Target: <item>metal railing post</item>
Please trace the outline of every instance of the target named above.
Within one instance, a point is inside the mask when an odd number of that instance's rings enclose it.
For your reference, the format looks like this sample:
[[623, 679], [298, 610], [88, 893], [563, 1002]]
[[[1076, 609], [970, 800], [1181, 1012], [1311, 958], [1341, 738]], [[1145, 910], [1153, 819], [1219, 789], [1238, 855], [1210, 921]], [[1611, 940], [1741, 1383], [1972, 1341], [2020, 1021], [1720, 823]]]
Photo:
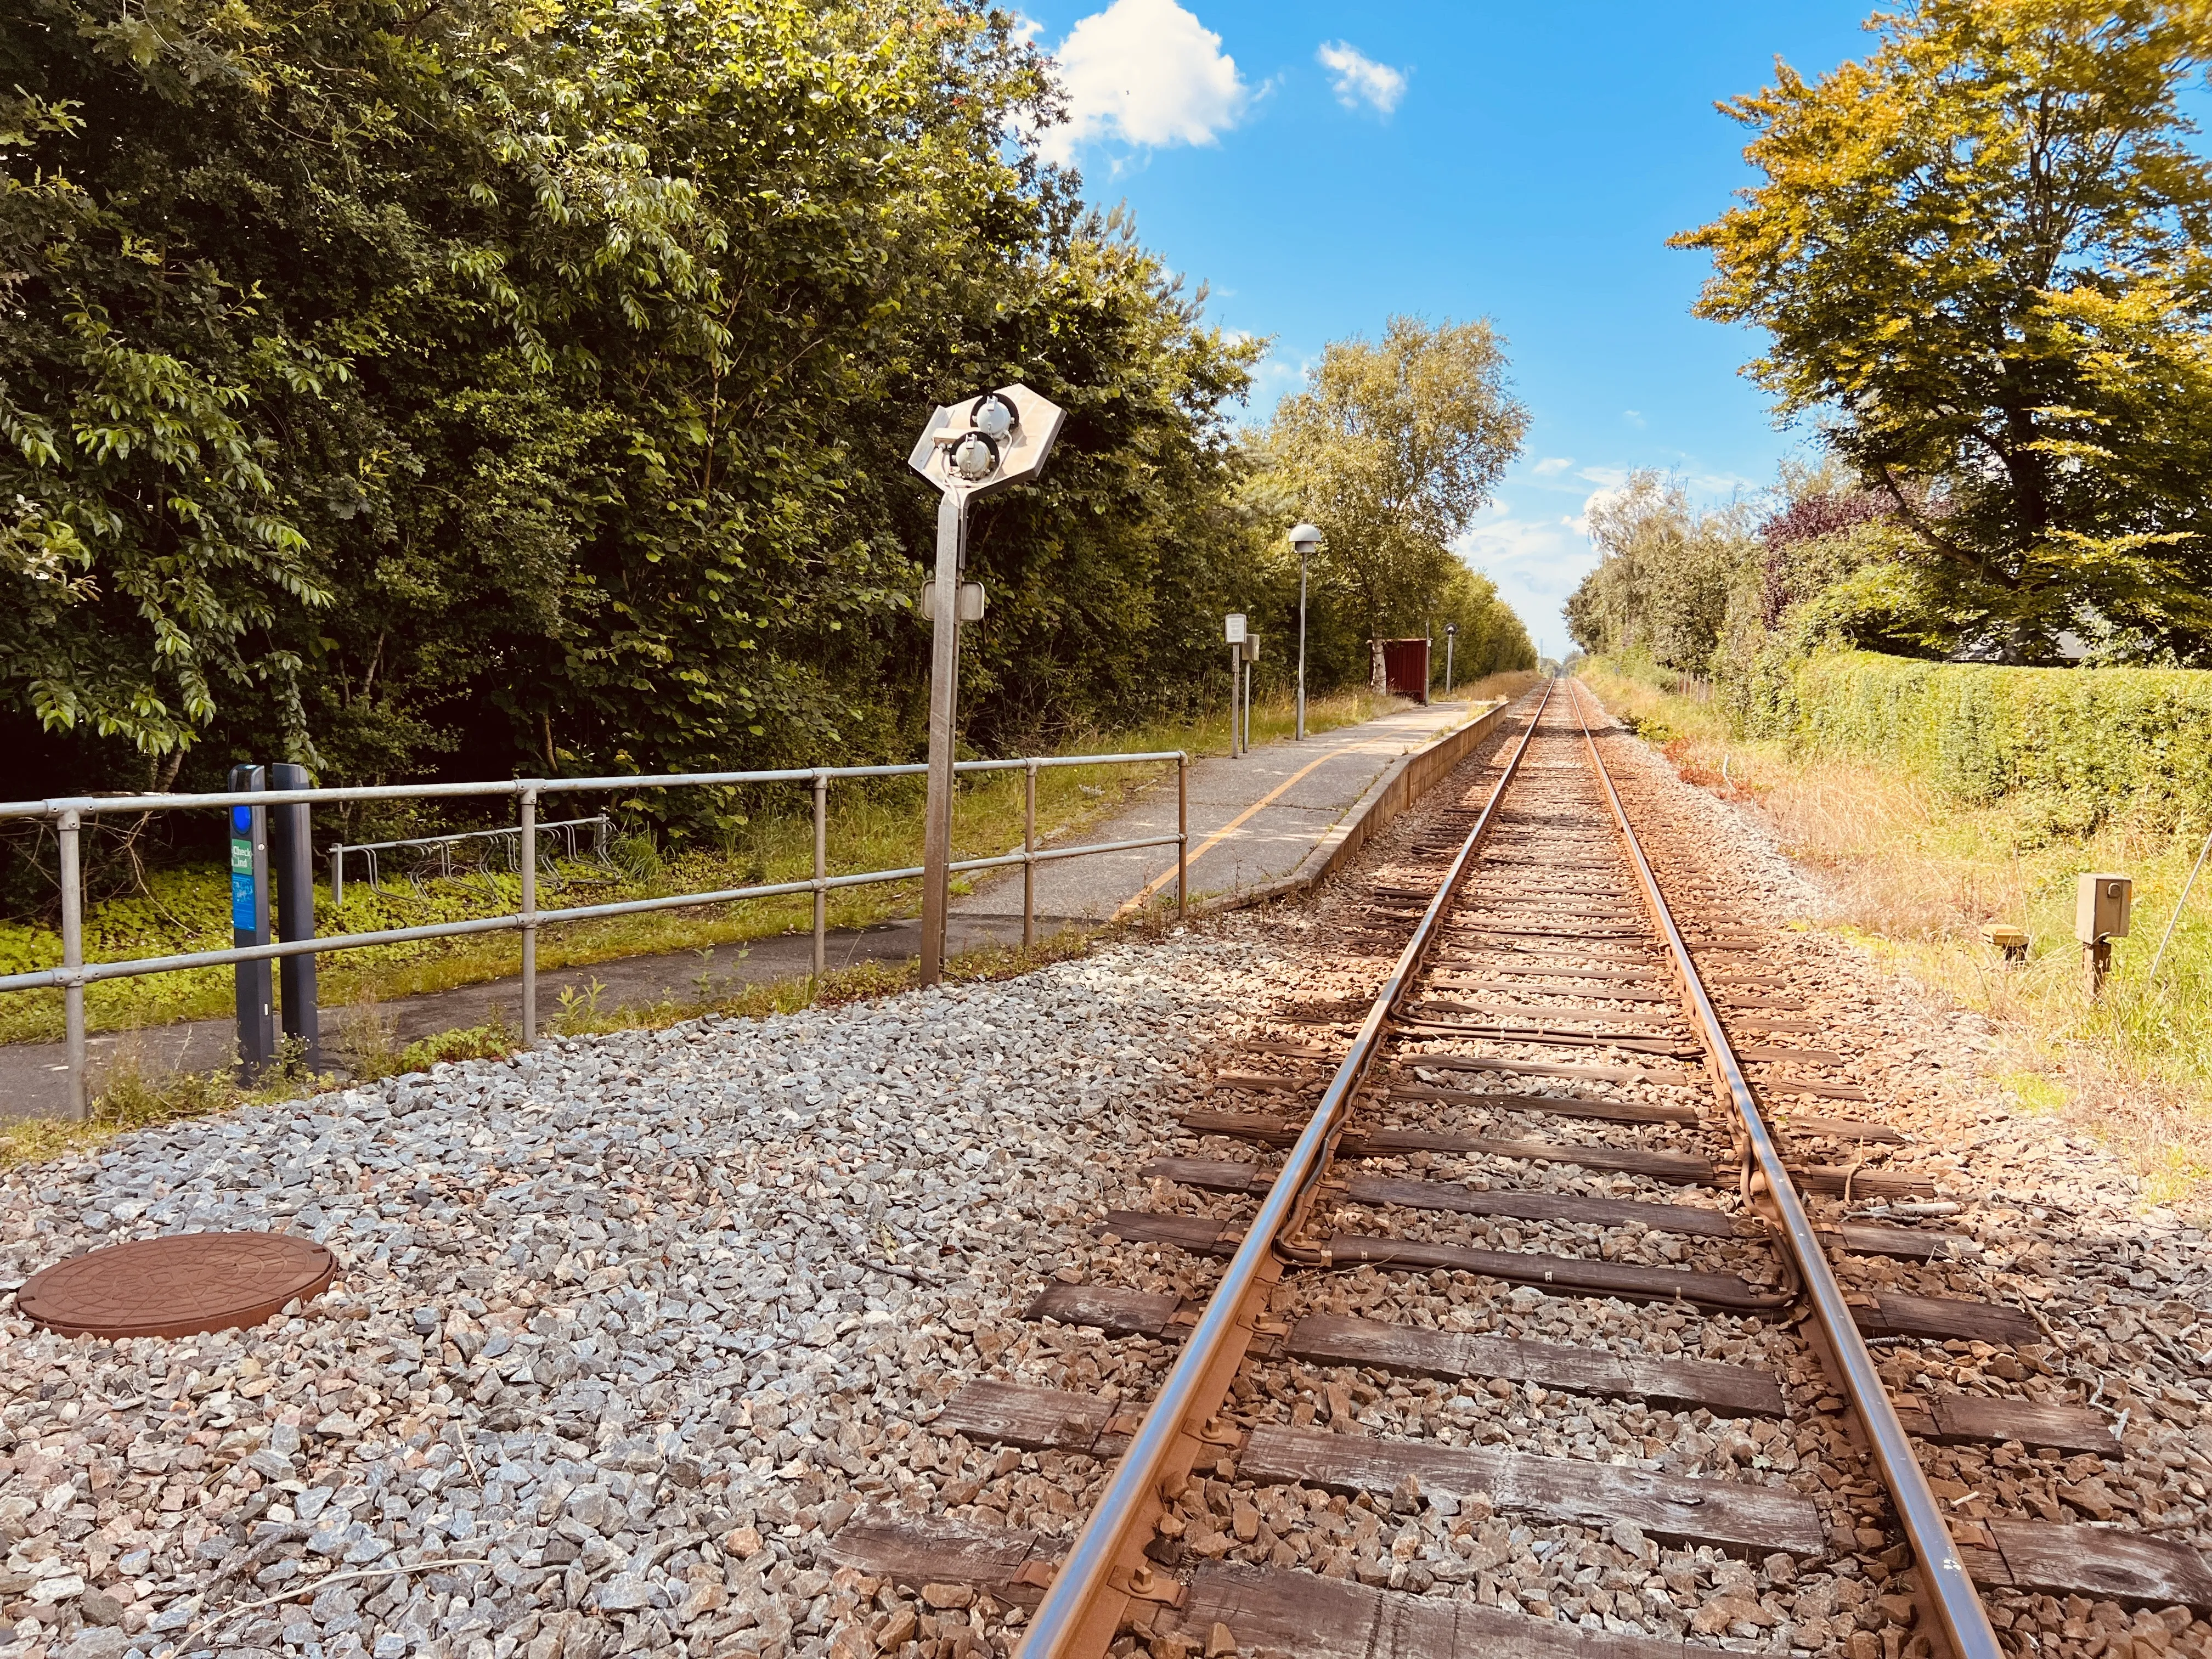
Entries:
[[85, 989], [80, 973], [82, 966], [82, 892], [80, 866], [80, 816], [76, 810], [66, 810], [59, 815], [58, 831], [62, 925], [63, 969], [72, 977], [64, 981], [65, 1026], [65, 1059], [67, 1063], [69, 1111], [71, 1121], [82, 1121], [88, 1116]]
[[1033, 757], [1025, 767], [1025, 780], [1023, 885], [1024, 889], [1023, 943], [1025, 949], [1034, 945], [1035, 929], [1036, 816], [1038, 766]]
[[522, 951], [522, 1038], [526, 1046], [537, 1040], [537, 812], [539, 791], [535, 784], [525, 784], [520, 794], [519, 836]]
[[345, 902], [345, 843], [341, 842], [331, 849], [331, 908], [334, 910]]
[[826, 888], [823, 884], [827, 876], [826, 809], [829, 778], [825, 771], [817, 769], [813, 781], [813, 941], [812, 973], [817, 982], [826, 973]]
[[1178, 919], [1183, 919], [1187, 910], [1188, 833], [1188, 776], [1189, 759], [1188, 753], [1179, 753], [1177, 757], [1177, 781], [1178, 799], [1176, 870], [1176, 905]]

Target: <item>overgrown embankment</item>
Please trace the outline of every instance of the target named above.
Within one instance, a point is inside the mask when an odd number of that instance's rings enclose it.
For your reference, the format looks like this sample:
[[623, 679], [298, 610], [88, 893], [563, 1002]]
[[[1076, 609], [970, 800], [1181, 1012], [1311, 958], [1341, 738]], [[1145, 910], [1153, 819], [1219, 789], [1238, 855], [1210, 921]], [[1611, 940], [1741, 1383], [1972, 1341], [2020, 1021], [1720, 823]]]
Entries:
[[[1595, 659], [1582, 672], [1613, 714], [1665, 750], [1684, 776], [1762, 817], [1787, 853], [1821, 877], [1826, 899], [1811, 921], [1844, 933], [1994, 1022], [1998, 1078], [2027, 1105], [2061, 1112], [2104, 1134], [2136, 1168], [2154, 1196], [2202, 1195], [2212, 1180], [2212, 869], [2175, 915], [2191, 865], [2212, 822], [2212, 672], [2115, 669], [2044, 670], [1927, 663], [1852, 652], [1768, 665], [1759, 680], [1722, 684], [1707, 702], [1677, 694], [1676, 678], [1631, 660]], [[2135, 923], [2100, 1000], [2085, 997], [2073, 924], [2075, 878], [2088, 870], [2124, 872], [2135, 879]], [[2023, 926], [2032, 939], [2029, 962], [2007, 967], [1980, 933], [1992, 921]], [[2155, 981], [2148, 969], [2169, 920], [2177, 924]]]

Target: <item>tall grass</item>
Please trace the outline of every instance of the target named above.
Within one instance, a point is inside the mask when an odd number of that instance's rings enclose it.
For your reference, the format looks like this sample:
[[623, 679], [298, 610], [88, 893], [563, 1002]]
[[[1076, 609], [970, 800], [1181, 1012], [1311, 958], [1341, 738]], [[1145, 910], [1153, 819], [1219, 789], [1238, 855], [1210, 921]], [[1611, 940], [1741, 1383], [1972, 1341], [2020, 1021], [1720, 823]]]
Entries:
[[[1871, 948], [1879, 957], [1995, 1022], [2002, 1081], [2028, 1109], [2055, 1111], [2100, 1134], [2143, 1178], [2148, 1197], [2204, 1202], [2212, 1191], [2212, 866], [2179, 915], [2156, 983], [2147, 971], [2203, 841], [2203, 825], [2172, 826], [2146, 813], [2102, 813], [2055, 791], [2020, 792], [1984, 806], [1963, 804], [1911, 772], [1733, 737], [1717, 708], [1675, 696], [1646, 679], [1594, 665], [1583, 677], [1613, 713], [1665, 750], [1686, 779], [1745, 805], [1765, 819], [1791, 857], [1820, 874], [1826, 902], [1815, 920]], [[2118, 945], [2102, 996], [2088, 997], [2073, 928], [2075, 878], [2088, 871], [2125, 872], [2135, 881], [2133, 933]], [[2029, 961], [2010, 967], [1980, 937], [1984, 924], [2014, 923], [2030, 934]]]
[[[618, 846], [617, 869], [564, 861], [557, 881], [540, 881], [539, 905], [550, 908], [800, 880], [812, 874], [811, 787], [801, 784], [751, 818], [722, 846], [672, 850], [635, 836]], [[811, 928], [809, 895], [570, 923], [540, 931], [539, 969], [550, 973], [638, 955], [696, 950]], [[520, 971], [520, 935], [503, 933], [349, 951], [319, 958], [319, 1001], [330, 1007], [378, 1002], [513, 976]], [[87, 920], [87, 957], [105, 961], [228, 947], [228, 874], [211, 865], [156, 871], [148, 893], [95, 908]], [[497, 871], [424, 882], [388, 881], [381, 892], [349, 879], [343, 907], [331, 906], [327, 884], [318, 886], [318, 927], [324, 933], [391, 929], [511, 912], [520, 907], [519, 878]], [[921, 862], [921, 779], [831, 785], [827, 862], [831, 874], [915, 866]], [[233, 970], [222, 967], [100, 982], [88, 988], [88, 1024], [97, 1031], [225, 1016], [234, 1006]], [[1157, 764], [1045, 769], [1037, 781], [1037, 830], [1042, 842], [1067, 845], [1162, 779], [1167, 769]], [[963, 778], [955, 802], [955, 858], [982, 857], [1018, 850], [1023, 838], [1024, 775], [1011, 770]], [[1089, 737], [1061, 753], [1227, 752], [1230, 727], [1225, 709], [1197, 720], [1161, 721]], [[830, 927], [860, 927], [916, 914], [918, 880], [836, 890], [826, 906]], [[0, 995], [0, 1042], [54, 1041], [62, 1036], [62, 1003], [58, 991]], [[47, 967], [60, 962], [60, 939], [52, 928], [17, 922], [0, 924], [0, 972]], [[1358, 690], [1310, 701], [1308, 731], [1323, 733], [1407, 705]], [[1290, 699], [1255, 702], [1252, 730], [1260, 743], [1288, 738], [1295, 722]]]

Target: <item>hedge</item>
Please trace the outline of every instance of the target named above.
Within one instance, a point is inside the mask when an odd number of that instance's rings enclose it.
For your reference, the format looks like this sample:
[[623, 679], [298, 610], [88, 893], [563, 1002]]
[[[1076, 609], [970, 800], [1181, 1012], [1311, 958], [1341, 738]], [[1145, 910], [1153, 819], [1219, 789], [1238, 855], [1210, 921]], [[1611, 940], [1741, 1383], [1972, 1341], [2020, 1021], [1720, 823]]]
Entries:
[[1891, 762], [1962, 801], [1987, 802], [2022, 791], [2063, 792], [2105, 811], [2136, 806], [2201, 818], [2212, 811], [2212, 672], [2108, 668], [2048, 669], [1933, 663], [1851, 651], [1770, 665], [1735, 711], [1750, 735], [1784, 738], [1807, 751]]

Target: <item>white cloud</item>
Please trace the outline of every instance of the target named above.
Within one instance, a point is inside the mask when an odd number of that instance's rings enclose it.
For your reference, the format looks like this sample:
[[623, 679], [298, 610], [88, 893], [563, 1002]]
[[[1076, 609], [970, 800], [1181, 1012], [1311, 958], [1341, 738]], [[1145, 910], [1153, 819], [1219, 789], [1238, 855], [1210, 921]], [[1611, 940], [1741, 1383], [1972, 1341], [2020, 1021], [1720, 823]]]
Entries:
[[1078, 21], [1055, 53], [1067, 102], [1068, 121], [1041, 135], [1039, 149], [1047, 160], [1064, 162], [1085, 142], [1114, 137], [1133, 145], [1209, 144], [1239, 119], [1253, 95], [1231, 58], [1220, 51], [1221, 39], [1175, 0], [1115, 0], [1105, 10]]
[[1549, 477], [1564, 471], [1573, 464], [1571, 458], [1561, 457], [1548, 457], [1538, 461], [1531, 470], [1536, 477]]
[[1646, 418], [1639, 410], [1627, 410], [1623, 411], [1623, 420], [1637, 429], [1644, 429], [1647, 425]]
[[1615, 482], [1604, 483], [1588, 496], [1580, 514], [1562, 521], [1571, 526], [1577, 533], [1586, 537], [1589, 533], [1589, 521], [1592, 512], [1601, 507], [1609, 506], [1622, 498], [1626, 492], [1626, 478], [1624, 475]]
[[1401, 70], [1371, 60], [1346, 41], [1324, 42], [1316, 51], [1316, 61], [1332, 72], [1332, 84], [1340, 101], [1347, 108], [1357, 109], [1363, 102], [1387, 117], [1400, 103], [1407, 87], [1407, 76]]
[[1496, 581], [1501, 596], [1513, 607], [1547, 654], [1559, 655], [1567, 641], [1561, 611], [1567, 597], [1597, 560], [1577, 519], [1552, 512], [1516, 510], [1503, 501], [1494, 503], [1455, 545], [1455, 550]]

